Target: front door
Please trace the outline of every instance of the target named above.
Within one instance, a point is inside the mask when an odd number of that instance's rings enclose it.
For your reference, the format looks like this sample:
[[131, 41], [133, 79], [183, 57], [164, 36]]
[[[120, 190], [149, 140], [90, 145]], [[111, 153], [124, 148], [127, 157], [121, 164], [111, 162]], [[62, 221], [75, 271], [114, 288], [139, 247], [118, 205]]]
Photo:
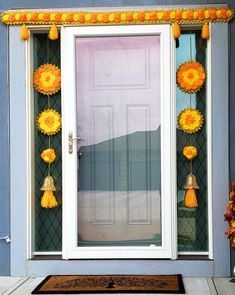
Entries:
[[[172, 194], [165, 184], [170, 175], [170, 160], [166, 153], [171, 150], [170, 133], [170, 117], [166, 110], [167, 105], [170, 111], [170, 92], [164, 88], [164, 81], [168, 78], [170, 83], [169, 57], [169, 39], [167, 45], [168, 26], [158, 32], [125, 34], [121, 32], [110, 34], [106, 27], [101, 30], [90, 28], [91, 34], [88, 30], [66, 28], [62, 33], [67, 41], [66, 50], [67, 54], [64, 75], [63, 118], [64, 134], [67, 150], [64, 154], [64, 161], [67, 168], [64, 172], [64, 189], [63, 198], [65, 223], [63, 229], [66, 236], [64, 258], [91, 258], [140, 257], [171, 257], [171, 202]], [[68, 56], [68, 46], [71, 52]]]

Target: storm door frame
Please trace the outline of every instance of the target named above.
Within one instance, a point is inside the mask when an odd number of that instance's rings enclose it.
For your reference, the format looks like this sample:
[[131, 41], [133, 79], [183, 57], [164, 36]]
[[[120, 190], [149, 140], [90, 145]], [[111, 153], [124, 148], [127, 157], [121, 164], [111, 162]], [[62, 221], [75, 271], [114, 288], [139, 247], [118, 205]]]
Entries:
[[[62, 133], [63, 189], [63, 219], [62, 232], [62, 259], [70, 259], [135, 258], [163, 258], [176, 259], [177, 247], [176, 187], [176, 135], [175, 100], [175, 58], [174, 41], [171, 34], [171, 25], [134, 25], [132, 26], [108, 26], [86, 27], [61, 27], [61, 53], [62, 85], [62, 120], [63, 124]], [[75, 37], [122, 36], [147, 36], [150, 35], [160, 35], [161, 69], [160, 68], [161, 82], [161, 132], [162, 136], [161, 143], [161, 197], [162, 223], [162, 246], [137, 246], [87, 247], [77, 247], [77, 243], [76, 239], [77, 233], [76, 216], [77, 192], [76, 190], [77, 176], [75, 172], [77, 169], [77, 144], [73, 140], [73, 153], [69, 153], [69, 147], [68, 140], [70, 132], [76, 138], [76, 117], [75, 113], [76, 109], [75, 100], [76, 96], [75, 79], [75, 67]]]

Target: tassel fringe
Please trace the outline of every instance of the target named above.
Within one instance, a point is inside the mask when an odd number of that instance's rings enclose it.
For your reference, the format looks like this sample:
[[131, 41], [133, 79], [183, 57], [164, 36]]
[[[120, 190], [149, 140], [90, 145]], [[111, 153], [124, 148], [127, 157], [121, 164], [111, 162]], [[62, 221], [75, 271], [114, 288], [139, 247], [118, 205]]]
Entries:
[[175, 23], [172, 24], [172, 33], [174, 38], [177, 39], [179, 38], [181, 34], [181, 30], [179, 24], [175, 22]]
[[29, 39], [30, 33], [26, 25], [23, 25], [21, 28], [20, 35], [21, 39], [25, 41]]
[[201, 37], [204, 39], [209, 39], [210, 35], [210, 31], [208, 22], [206, 22], [202, 27]]
[[49, 38], [50, 40], [54, 40], [58, 39], [58, 30], [56, 26], [54, 25], [56, 24], [53, 24], [49, 32]]

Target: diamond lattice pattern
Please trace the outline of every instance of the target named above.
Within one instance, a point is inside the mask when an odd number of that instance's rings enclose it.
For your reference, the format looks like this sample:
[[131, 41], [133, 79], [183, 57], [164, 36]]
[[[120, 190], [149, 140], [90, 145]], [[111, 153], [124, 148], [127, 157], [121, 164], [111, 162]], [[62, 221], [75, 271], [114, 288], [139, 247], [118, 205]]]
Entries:
[[[202, 130], [190, 136], [192, 142], [189, 142], [189, 135], [177, 129], [177, 180], [178, 202], [178, 251], [208, 251], [208, 230], [207, 207], [207, 147], [206, 124], [206, 95], [205, 86], [195, 95], [196, 101], [196, 108], [203, 114], [205, 121]], [[184, 146], [189, 144], [189, 143], [196, 146], [198, 151], [198, 155], [193, 162], [193, 172], [197, 179], [198, 184], [200, 188], [197, 192], [198, 208], [194, 209], [189, 209], [184, 206], [184, 198], [185, 190], [183, 189], [186, 177], [189, 172], [189, 162], [182, 154], [182, 150]], [[193, 43], [195, 48], [190, 49], [195, 51], [196, 60], [202, 64], [205, 68], [206, 60], [206, 50], [205, 41], [202, 40], [200, 36], [200, 32], [193, 32], [191, 35], [191, 40], [195, 39]], [[182, 56], [182, 51], [184, 47], [181, 40], [179, 40], [180, 46], [177, 50], [177, 57]], [[190, 34], [187, 32], [188, 38], [183, 39], [190, 43]], [[180, 102], [178, 96], [175, 101], [178, 105]], [[188, 95], [188, 99], [190, 99], [190, 95]]]
[[[39, 93], [34, 89], [34, 146], [35, 168], [35, 247], [35, 251], [39, 252], [46, 251], [61, 251], [62, 247], [62, 208], [61, 204], [62, 194], [62, 177], [61, 142], [61, 132], [55, 135], [51, 136], [51, 147], [56, 150], [57, 158], [51, 165], [51, 174], [54, 178], [57, 191], [55, 193], [56, 197], [59, 202], [59, 206], [52, 209], [45, 209], [40, 206], [40, 200], [43, 193], [40, 189], [43, 183], [43, 181], [48, 172], [48, 165], [42, 161], [40, 155], [43, 150], [47, 148], [49, 143], [48, 136], [41, 133], [36, 126], [36, 120], [39, 113], [48, 107], [50, 103], [50, 107], [61, 113], [61, 96], [60, 92], [50, 96], [49, 101], [47, 96]], [[47, 34], [33, 34], [33, 49], [34, 71], [41, 65], [47, 63], [55, 64], [60, 68], [60, 41], [58, 40], [53, 41], [49, 40]]]
[[[193, 171], [197, 178], [200, 189], [197, 193], [199, 205], [198, 209], [189, 209], [184, 207], [183, 200], [184, 192], [183, 188], [186, 177], [189, 171], [189, 164], [182, 154], [182, 149], [188, 142], [188, 135], [177, 129], [177, 175], [178, 197], [178, 247], [179, 251], [208, 251], [207, 210], [207, 165], [206, 122], [201, 131], [191, 136], [191, 143], [197, 146], [198, 151], [198, 155], [193, 164]], [[51, 174], [54, 177], [57, 189], [56, 196], [61, 206], [51, 209], [45, 209], [40, 206], [40, 201], [42, 193], [40, 190], [44, 179], [48, 172], [48, 166], [40, 159], [40, 154], [44, 149], [48, 147], [48, 137], [40, 132], [37, 128], [35, 123], [38, 115], [43, 109], [48, 108], [48, 100], [46, 96], [34, 91], [34, 124], [35, 128], [34, 133], [35, 181], [35, 251], [41, 252], [48, 251], [61, 251], [62, 247], [62, 209], [61, 202], [62, 182], [61, 137], [61, 133], [55, 135], [51, 137], [51, 146], [57, 151], [57, 159], [51, 166]], [[50, 41], [46, 34], [34, 34], [33, 39], [33, 47], [34, 71], [41, 65], [45, 63], [51, 63], [60, 67], [60, 40]], [[200, 33], [195, 32], [192, 34], [195, 39], [196, 60], [205, 66], [206, 60], [206, 50], [204, 44], [200, 38]], [[201, 91], [196, 94], [196, 106], [201, 112], [206, 117], [206, 102], [205, 87]], [[50, 106], [57, 111], [61, 112], [61, 99], [60, 92], [50, 96]], [[177, 56], [179, 56], [183, 46], [180, 46], [177, 50]]]

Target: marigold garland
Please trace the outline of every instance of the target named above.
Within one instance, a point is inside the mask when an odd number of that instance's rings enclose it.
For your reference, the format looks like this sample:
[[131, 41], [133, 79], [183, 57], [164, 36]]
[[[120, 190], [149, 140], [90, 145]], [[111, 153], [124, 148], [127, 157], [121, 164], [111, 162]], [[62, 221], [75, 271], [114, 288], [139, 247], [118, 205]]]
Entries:
[[181, 8], [157, 10], [113, 11], [62, 11], [38, 10], [28, 11], [30, 10], [7, 11], [3, 13], [1, 18], [2, 22], [8, 25], [33, 24], [53, 24], [57, 25], [70, 24], [91, 25], [96, 24], [115, 24], [148, 23], [173, 23], [177, 21], [179, 24], [190, 23], [219, 22], [227, 22], [231, 20], [234, 14], [232, 9], [228, 7], [212, 7], [208, 8], [191, 8], [185, 9]]
[[190, 133], [194, 133], [200, 130], [203, 124], [204, 119], [203, 118], [202, 114], [198, 110], [190, 108], [189, 108], [182, 110], [178, 117], [178, 123], [179, 127], [183, 132]]
[[40, 113], [37, 119], [37, 125], [40, 131], [45, 134], [48, 135], [53, 135], [60, 131], [61, 127], [61, 118], [59, 113], [52, 109], [46, 109]]
[[228, 227], [226, 231], [225, 230], [225, 234], [227, 237], [231, 242], [231, 244], [234, 251], [235, 249], [235, 182], [233, 182], [232, 185], [232, 190], [229, 195], [229, 201], [226, 209], [226, 213], [224, 215], [224, 220], [228, 222]]
[[47, 95], [51, 95], [59, 91], [61, 87], [61, 74], [60, 70], [57, 66], [50, 64], [45, 64], [43, 65], [42, 65], [35, 71], [33, 79], [33, 83], [35, 88], [41, 93]]
[[189, 93], [194, 93], [200, 90], [204, 84], [206, 76], [206, 74], [205, 70], [201, 64], [195, 61], [190, 61], [180, 65], [177, 71], [177, 84], [180, 89], [184, 92]]

